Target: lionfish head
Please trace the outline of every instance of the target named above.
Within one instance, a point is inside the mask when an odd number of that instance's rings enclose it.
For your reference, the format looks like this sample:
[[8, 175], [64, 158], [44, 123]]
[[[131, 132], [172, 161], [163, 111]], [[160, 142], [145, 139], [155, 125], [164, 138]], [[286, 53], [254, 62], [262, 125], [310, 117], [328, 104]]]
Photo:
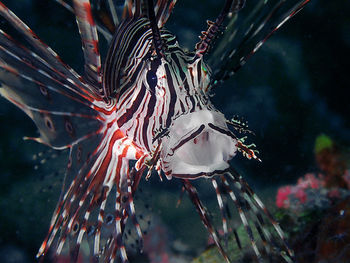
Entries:
[[196, 46], [195, 52], [191, 53], [185, 51], [179, 47], [176, 37], [166, 30], [159, 30], [151, 12], [149, 15], [152, 34], [152, 39], [154, 51], [151, 61], [146, 69], [146, 84], [151, 92], [157, 95], [157, 101], [161, 101], [164, 108], [167, 108], [167, 119], [163, 121], [162, 125], [153, 140], [161, 145], [159, 156], [162, 169], [169, 179], [173, 176], [187, 179], [213, 175], [224, 171], [229, 168], [228, 162], [236, 153], [236, 138], [227, 127], [227, 121], [222, 113], [218, 112], [209, 100], [210, 78], [210, 71], [203, 59], [203, 55], [206, 51]]
[[[194, 178], [222, 173], [229, 168], [228, 161], [235, 155], [237, 142], [236, 138], [228, 128], [225, 116], [216, 109], [209, 100], [210, 80], [211, 71], [204, 61], [202, 56], [195, 52], [185, 52], [178, 44], [174, 35], [164, 30], [160, 35], [163, 40], [158, 51], [154, 51], [154, 56], [149, 60], [144, 73], [144, 83], [152, 93], [156, 94], [157, 98], [168, 110], [168, 116], [164, 126], [160, 128], [153, 141], [160, 137], [161, 144], [160, 157], [162, 168], [167, 177]], [[158, 142], [153, 147], [157, 147]], [[155, 42], [153, 33], [153, 41]], [[153, 46], [157, 46], [156, 42]]]
[[[225, 171], [229, 166], [228, 162], [236, 153], [237, 139], [228, 128], [226, 119], [223, 114], [216, 110], [209, 99], [210, 79], [211, 71], [204, 61], [203, 56], [197, 52], [186, 52], [179, 45], [175, 36], [164, 28], [159, 29], [151, 19], [141, 18], [123, 22], [113, 40], [107, 58], [104, 74], [105, 88], [110, 91], [106, 94], [117, 93], [120, 101], [130, 98], [129, 94], [143, 94], [142, 97], [148, 97], [148, 106], [147, 117], [144, 122], [154, 126], [154, 135], [150, 142], [146, 138], [138, 143], [150, 146], [145, 148], [156, 149], [160, 143], [158, 150], [161, 167], [167, 177], [194, 178], [205, 176], [211, 176]], [[142, 45], [135, 47], [127, 43], [137, 43], [142, 40]]]

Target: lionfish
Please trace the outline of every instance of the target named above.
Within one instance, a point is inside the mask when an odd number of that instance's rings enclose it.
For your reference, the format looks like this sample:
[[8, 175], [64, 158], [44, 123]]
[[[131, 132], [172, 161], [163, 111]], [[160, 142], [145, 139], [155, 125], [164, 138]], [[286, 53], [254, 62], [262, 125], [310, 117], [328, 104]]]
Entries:
[[[36, 257], [41, 259], [49, 257], [55, 259], [68, 247], [71, 261], [77, 261], [82, 241], [90, 239], [90, 262], [129, 262], [123, 234], [129, 219], [136, 232], [141, 250], [143, 232], [136, 216], [133, 197], [143, 176], [149, 178], [153, 171], [169, 180], [175, 178], [181, 181], [201, 219], [226, 262], [231, 262], [225, 248], [209, 213], [200, 199], [192, 180], [204, 178], [211, 183], [215, 191], [224, 235], [227, 240], [229, 224], [227, 208], [230, 199], [237, 210], [257, 259], [261, 261], [265, 253], [273, 250], [287, 262], [293, 262], [293, 253], [287, 244], [282, 230], [262, 202], [239, 173], [228, 162], [239, 152], [248, 158], [259, 160], [255, 146], [244, 144], [246, 135], [240, 138], [237, 134], [251, 133], [245, 122], [235, 117], [229, 121], [210, 101], [210, 91], [235, 73], [275, 30], [300, 10], [309, 0], [282, 1], [257, 0], [253, 9], [241, 27], [235, 27], [236, 18], [244, 4], [244, 0], [226, 0], [220, 13], [214, 21], [207, 21], [207, 29], [201, 33], [200, 39], [192, 52], [186, 51], [180, 47], [175, 36], [164, 27], [175, 5], [176, 0], [125, 0], [123, 4], [112, 0], [74, 0], [70, 3], [60, 0], [55, 0], [75, 15], [81, 39], [84, 58], [84, 71], [81, 75], [64, 63], [54, 51], [39, 39], [31, 29], [0, 1], [0, 16], [15, 32], [20, 41], [1, 30], [0, 35], [0, 69], [1, 95], [26, 113], [35, 123], [40, 133], [40, 138], [28, 138], [58, 150], [69, 149], [69, 156], [62, 193], [52, 218], [48, 233]], [[99, 49], [99, 36], [108, 41], [108, 51], [102, 61]], [[113, 203], [112, 212], [107, 213], [108, 203]], [[239, 236], [234, 229], [237, 244], [241, 247]], [[223, 41], [218, 41], [223, 33]], [[263, 246], [258, 246], [259, 239]], [[229, 23], [226, 29], [225, 20]]]

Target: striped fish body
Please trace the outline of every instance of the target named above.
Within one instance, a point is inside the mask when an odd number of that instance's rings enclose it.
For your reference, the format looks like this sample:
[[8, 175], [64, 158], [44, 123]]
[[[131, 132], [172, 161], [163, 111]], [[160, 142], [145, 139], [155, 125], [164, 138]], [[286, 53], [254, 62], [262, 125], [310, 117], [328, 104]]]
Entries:
[[[69, 157], [61, 196], [52, 218], [47, 236], [39, 250], [37, 257], [41, 259], [56, 259], [69, 251], [71, 262], [77, 262], [81, 246], [89, 245], [89, 262], [129, 262], [124, 240], [126, 224], [131, 221], [141, 248], [143, 232], [138, 222], [133, 199], [144, 172], [148, 171], [147, 178], [156, 170], [160, 176], [164, 173], [168, 179], [175, 177], [183, 184], [182, 190], [187, 192], [201, 219], [226, 262], [231, 262], [227, 254], [191, 179], [206, 177], [211, 183], [215, 191], [226, 241], [229, 233], [229, 207], [236, 207], [251, 246], [257, 259], [261, 261], [263, 253], [276, 253], [288, 263], [293, 262], [293, 253], [285, 242], [285, 237], [278, 224], [261, 201], [238, 172], [228, 162], [239, 151], [246, 157], [260, 160], [255, 154], [254, 145], [244, 145], [245, 137], [239, 138], [232, 132], [249, 133], [246, 123], [234, 118], [228, 121], [211, 103], [209, 97], [211, 88], [235, 73], [272, 33], [304, 6], [309, 0], [287, 1], [259, 0], [250, 17], [259, 19], [259, 23], [248, 21], [248, 29], [236, 30], [231, 26], [227, 28], [228, 40], [220, 44], [209, 61], [213, 68], [213, 73], [203, 60], [227, 17], [234, 21], [240, 8], [244, 5], [244, 0], [226, 0], [223, 9], [214, 22], [209, 21], [207, 30], [202, 33], [193, 53], [187, 52], [180, 48], [175, 36], [164, 28], [176, 1], [125, 0], [122, 10], [123, 15], [118, 15], [117, 1], [92, 1], [93, 8], [88, 0], [73, 0], [73, 6], [62, 0], [55, 0], [75, 15], [81, 38], [84, 58], [84, 75], [80, 75], [62, 61], [56, 53], [39, 39], [19, 18], [0, 2], [0, 14], [24, 41], [24, 45], [0, 29], [0, 94], [22, 110], [34, 121], [40, 132], [40, 138], [29, 138], [58, 150], [69, 149]], [[110, 45], [104, 64], [99, 53], [98, 31], [104, 36]], [[236, 35], [243, 36], [242, 42], [237, 45], [230, 46]], [[237, 231], [232, 229], [239, 248], [241, 244]], [[280, 7], [285, 2], [291, 4], [287, 11]], [[135, 160], [136, 164], [131, 166], [129, 160]]]
[[236, 139], [228, 129], [224, 115], [217, 111], [210, 101], [208, 95], [210, 80], [209, 70], [202, 57], [198, 57], [195, 53], [186, 53], [180, 48], [175, 36], [165, 30], [161, 30], [161, 36], [166, 48], [164, 57], [158, 58], [154, 51], [150, 23], [148, 19], [141, 18], [137, 20], [124, 21], [120, 26], [112, 41], [107, 57], [104, 72], [104, 88], [118, 98], [116, 104], [116, 115], [118, 126], [134, 143], [150, 156], [156, 155], [159, 150], [159, 160], [160, 166], [167, 176], [193, 178], [224, 170], [228, 167], [227, 161], [234, 156], [236, 149]]

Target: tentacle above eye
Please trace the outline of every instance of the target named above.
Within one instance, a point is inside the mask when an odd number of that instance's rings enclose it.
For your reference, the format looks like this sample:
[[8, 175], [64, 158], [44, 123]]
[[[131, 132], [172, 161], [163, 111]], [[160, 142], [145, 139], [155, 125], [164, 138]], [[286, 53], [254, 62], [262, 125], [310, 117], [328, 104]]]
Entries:
[[153, 0], [149, 0], [147, 1], [148, 7], [148, 18], [149, 18], [152, 31], [152, 34], [153, 44], [157, 54], [158, 58], [164, 57], [164, 50], [160, 32], [157, 23], [157, 19], [155, 15], [154, 9]]
[[225, 19], [231, 11], [232, 12], [236, 12], [244, 6], [245, 0], [226, 0], [224, 6], [222, 10], [214, 22], [208, 21], [208, 29], [205, 31], [203, 31], [201, 36], [200, 37], [201, 41], [196, 44], [196, 53], [199, 57], [207, 53], [213, 41], [216, 37], [222, 26]]

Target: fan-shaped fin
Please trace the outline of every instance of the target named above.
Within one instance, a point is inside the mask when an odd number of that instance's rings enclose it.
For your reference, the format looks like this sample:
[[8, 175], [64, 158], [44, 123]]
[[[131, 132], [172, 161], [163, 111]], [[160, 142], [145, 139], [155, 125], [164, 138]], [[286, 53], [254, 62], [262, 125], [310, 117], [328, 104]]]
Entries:
[[62, 73], [54, 69], [35, 53], [19, 45], [1, 30], [0, 32], [0, 81], [2, 86], [0, 89], [0, 94], [6, 98], [24, 111], [36, 123], [41, 135], [40, 141], [56, 148], [65, 148], [77, 141], [82, 139], [88, 134], [98, 129], [101, 124], [101, 118], [91, 102], [93, 100], [88, 91], [84, 88], [84, 84], [77, 80], [75, 82], [70, 79], [65, 77]]
[[209, 55], [208, 60], [209, 65], [214, 69], [213, 74], [213, 83], [215, 84], [219, 81], [225, 80], [231, 76], [242, 66], [243, 66], [248, 58], [255, 53], [268, 38], [288, 20], [292, 17], [305, 5], [310, 1], [308, 0], [291, 1], [289, 0], [260, 0], [242, 22], [240, 19], [241, 14], [244, 14], [244, 9], [240, 12], [233, 16], [231, 18], [224, 35], [213, 50], [212, 54]]
[[76, 92], [83, 92], [92, 99], [99, 99], [93, 94], [94, 89], [90, 86], [83, 82], [80, 76], [72, 69], [64, 63], [62, 61], [58, 55], [49, 47], [38, 38], [29, 27], [25, 24], [13, 13], [3, 4], [0, 1], [0, 14], [10, 25], [14, 27], [22, 38], [25, 45], [31, 52], [35, 53], [35, 56], [39, 57], [41, 61], [45, 61], [45, 64], [59, 73], [64, 75], [67, 80], [68, 80], [77, 87], [79, 87]]
[[[134, 174], [129, 172], [128, 160], [132, 159], [136, 160], [142, 156], [141, 152], [134, 147], [132, 142], [114, 124], [93, 134], [86, 140], [74, 145], [71, 149], [67, 167], [66, 184], [62, 192], [63, 194], [52, 219], [49, 233], [38, 253], [38, 258], [48, 253], [50, 247], [54, 254], [59, 255], [64, 249], [67, 242], [74, 257], [78, 254], [81, 242], [87, 237], [93, 243], [91, 253], [92, 257], [100, 258], [102, 253], [104, 258], [111, 260], [116, 257], [126, 258], [125, 248], [122, 239], [125, 224], [129, 216], [134, 219], [134, 209], [132, 199], [133, 192], [132, 187], [135, 178]], [[140, 226], [135, 223], [136, 230]]]

